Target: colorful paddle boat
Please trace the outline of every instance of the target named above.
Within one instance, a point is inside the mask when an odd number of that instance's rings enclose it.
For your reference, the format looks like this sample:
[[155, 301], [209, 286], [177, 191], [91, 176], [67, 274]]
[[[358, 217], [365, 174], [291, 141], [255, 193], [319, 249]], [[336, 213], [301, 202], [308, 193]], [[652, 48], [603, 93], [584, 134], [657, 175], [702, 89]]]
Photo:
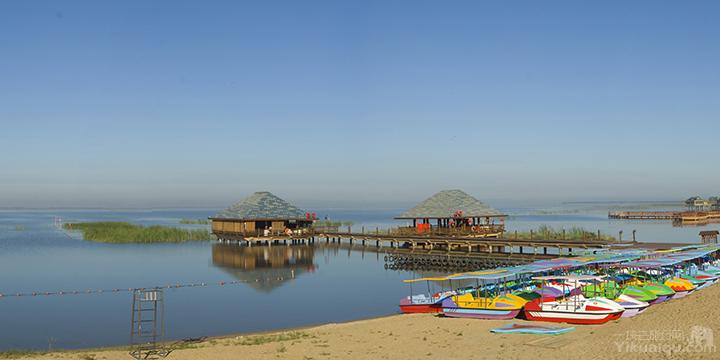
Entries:
[[650, 306], [649, 302], [627, 295], [631, 293], [641, 298], [653, 300], [657, 298], [654, 294], [646, 290], [631, 286], [630, 289], [626, 288], [620, 288], [614, 281], [612, 286], [608, 286], [610, 282], [609, 277], [600, 277], [589, 281], [582, 281], [589, 284], [582, 287], [583, 296], [587, 298], [593, 298], [600, 297], [611, 300], [616, 303], [622, 306], [626, 310], [622, 313], [622, 317], [632, 317], [642, 312]]
[[452, 296], [444, 299], [441, 304], [443, 316], [454, 317], [485, 319], [512, 319], [518, 315], [527, 301], [523, 298], [512, 294], [506, 283], [516, 277], [517, 273], [507, 272], [492, 274], [475, 274], [469, 273], [452, 276], [452, 280], [476, 280], [476, 292]]
[[[441, 312], [441, 302], [446, 298], [457, 294], [457, 292], [451, 289], [452, 290], [443, 291], [430, 295], [430, 281], [443, 281], [447, 278], [421, 278], [423, 279], [405, 280], [403, 281], [410, 284], [410, 295], [400, 300], [399, 308], [402, 313], [437, 313]], [[412, 284], [419, 281], [426, 281], [427, 285], [428, 294], [423, 294], [413, 295], [413, 288]]]
[[[528, 320], [537, 321], [560, 322], [574, 324], [602, 324], [612, 320], [619, 319], [625, 310], [625, 308], [611, 300], [598, 297], [588, 299], [580, 293], [576, 295], [564, 295], [559, 299], [552, 297], [542, 297], [527, 303], [524, 308], [524, 315]], [[580, 281], [598, 280], [597, 276], [545, 276], [543, 277], [534, 277], [535, 280], [545, 283], [552, 281], [558, 281], [564, 284], [572, 283], [575, 289], [580, 288]], [[571, 293], [569, 291], [563, 293]]]

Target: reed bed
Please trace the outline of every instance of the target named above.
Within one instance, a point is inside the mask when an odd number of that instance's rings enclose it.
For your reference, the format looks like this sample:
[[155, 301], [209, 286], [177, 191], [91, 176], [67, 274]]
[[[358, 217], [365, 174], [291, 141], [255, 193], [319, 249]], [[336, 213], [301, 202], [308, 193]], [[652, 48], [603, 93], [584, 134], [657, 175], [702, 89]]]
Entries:
[[342, 221], [320, 220], [316, 220], [313, 224], [314, 227], [332, 227], [347, 226], [351, 226], [355, 223], [351, 221]]
[[593, 232], [581, 227], [572, 227], [568, 229], [561, 228], [557, 229], [547, 225], [541, 225], [536, 230], [528, 231], [509, 231], [505, 233], [505, 237], [513, 239], [515, 238], [525, 240], [546, 240], [544, 239], [553, 240], [559, 239], [574, 240], [586, 240], [611, 241], [618, 241], [615, 237], [608, 234], [600, 233], [598, 238], [598, 232]]
[[215, 236], [210, 233], [206, 230], [192, 229], [183, 229], [156, 225], [148, 226], [137, 225], [125, 222], [89, 222], [87, 223], [67, 223], [62, 226], [68, 230], [78, 230], [82, 232], [85, 240], [107, 243], [176, 243], [190, 241], [201, 241], [214, 240]]

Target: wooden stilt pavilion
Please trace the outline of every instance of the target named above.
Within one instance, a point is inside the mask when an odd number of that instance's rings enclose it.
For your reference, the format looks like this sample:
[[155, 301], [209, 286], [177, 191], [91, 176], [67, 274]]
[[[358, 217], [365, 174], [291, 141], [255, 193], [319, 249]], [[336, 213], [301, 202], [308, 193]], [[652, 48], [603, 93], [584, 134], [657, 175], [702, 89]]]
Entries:
[[220, 240], [242, 240], [246, 237], [257, 237], [279, 235], [284, 236], [291, 235], [302, 235], [308, 233], [315, 219], [315, 215], [307, 212], [268, 192], [257, 192], [210, 218], [212, 231]]
[[412, 225], [404, 229], [407, 233], [414, 234], [471, 236], [480, 237], [500, 237], [505, 231], [504, 221], [507, 216], [485, 204], [461, 190], [444, 190], [435, 194], [411, 209], [399, 215], [395, 219], [412, 221]]

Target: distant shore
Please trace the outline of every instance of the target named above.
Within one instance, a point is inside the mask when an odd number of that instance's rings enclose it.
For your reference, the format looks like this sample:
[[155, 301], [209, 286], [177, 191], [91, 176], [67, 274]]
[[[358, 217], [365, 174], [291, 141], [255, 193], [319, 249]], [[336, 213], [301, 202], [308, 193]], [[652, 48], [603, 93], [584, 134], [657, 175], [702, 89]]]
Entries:
[[[200, 342], [180, 345], [167, 359], [291, 359], [295, 360], [324, 359], [433, 359], [437, 358], [482, 359], [506, 358], [511, 359], [564, 358], [643, 359], [667, 358], [674, 359], [716, 359], [719, 353], [711, 334], [720, 334], [720, 285], [715, 285], [684, 298], [652, 306], [644, 314], [603, 325], [575, 326], [576, 331], [557, 336], [527, 335], [500, 335], [491, 333], [490, 329], [521, 320], [506, 321], [442, 318], [427, 314], [401, 315], [267, 333], [248, 334], [206, 339]], [[17, 353], [11, 358], [26, 359], [97, 359], [118, 360], [130, 358], [125, 348], [110, 348], [46, 353]]]

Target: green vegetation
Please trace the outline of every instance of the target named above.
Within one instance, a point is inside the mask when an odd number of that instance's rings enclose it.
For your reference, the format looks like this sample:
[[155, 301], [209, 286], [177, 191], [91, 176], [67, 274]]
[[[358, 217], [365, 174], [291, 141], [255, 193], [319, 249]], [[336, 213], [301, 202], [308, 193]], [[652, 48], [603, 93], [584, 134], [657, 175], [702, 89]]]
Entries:
[[601, 233], [598, 239], [598, 232], [593, 232], [580, 227], [573, 227], [567, 230], [565, 229], [556, 229], [547, 225], [541, 225], [537, 230], [518, 232], [509, 231], [505, 233], [505, 237], [512, 239], [516, 238], [526, 240], [555, 240], [559, 239], [576, 240], [590, 240], [613, 241], [617, 240], [615, 237]]
[[15, 359], [28, 357], [35, 356], [40, 356], [46, 353], [44, 352], [37, 351], [15, 350], [10, 350], [6, 351], [0, 352], [0, 359]]
[[307, 338], [311, 338], [312, 336], [304, 332], [292, 331], [293, 332], [281, 333], [277, 334], [259, 335], [251, 336], [242, 338], [235, 343], [238, 345], [260, 345], [268, 343], [287, 341]]
[[351, 221], [340, 221], [322, 220], [318, 220], [313, 223], [314, 228], [315, 227], [332, 227], [347, 226], [351, 226], [355, 223]]
[[125, 222], [91, 222], [87, 223], [68, 223], [63, 225], [66, 230], [78, 230], [82, 232], [85, 240], [108, 243], [155, 243], [164, 242], [173, 243], [189, 241], [203, 241], [216, 239], [213, 235], [206, 230], [184, 229], [156, 225], [150, 226], [144, 226], [132, 224]]
[[181, 224], [195, 224], [206, 225], [210, 224], [210, 221], [206, 219], [182, 219], [178, 222]]
[[20, 225], [15, 225], [15, 231], [24, 231], [27, 229], [24, 226]]

